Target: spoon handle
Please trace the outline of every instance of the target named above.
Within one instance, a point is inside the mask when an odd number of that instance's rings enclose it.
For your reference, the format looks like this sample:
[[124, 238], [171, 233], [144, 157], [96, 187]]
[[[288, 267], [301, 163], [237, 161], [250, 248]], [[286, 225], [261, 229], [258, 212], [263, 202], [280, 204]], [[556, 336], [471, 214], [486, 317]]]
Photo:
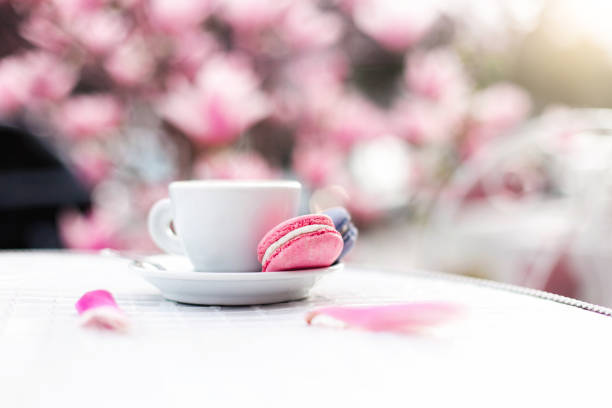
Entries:
[[136, 256], [120, 251], [109, 248], [103, 248], [99, 253], [104, 256], [114, 257], [124, 259], [130, 260], [137, 266], [145, 268], [149, 266], [162, 271], [166, 271], [167, 269], [161, 265], [157, 263], [147, 260], [142, 257]]

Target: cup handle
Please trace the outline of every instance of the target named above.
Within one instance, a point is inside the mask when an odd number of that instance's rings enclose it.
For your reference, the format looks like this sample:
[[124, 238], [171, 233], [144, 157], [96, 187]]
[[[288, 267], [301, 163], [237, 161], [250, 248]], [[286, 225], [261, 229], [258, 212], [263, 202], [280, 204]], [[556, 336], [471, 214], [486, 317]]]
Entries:
[[171, 230], [170, 225], [173, 219], [171, 202], [169, 198], [165, 198], [160, 200], [154, 204], [149, 213], [148, 218], [148, 227], [150, 235], [157, 246], [161, 249], [169, 253], [180, 254], [184, 254], [185, 252], [178, 236]]

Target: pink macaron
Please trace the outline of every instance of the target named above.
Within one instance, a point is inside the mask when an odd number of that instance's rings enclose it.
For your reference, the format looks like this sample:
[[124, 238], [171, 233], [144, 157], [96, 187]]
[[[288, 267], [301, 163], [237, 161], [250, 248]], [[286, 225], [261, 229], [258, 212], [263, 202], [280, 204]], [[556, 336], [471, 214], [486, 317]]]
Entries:
[[258, 259], [262, 265], [262, 272], [281, 271], [325, 267], [330, 266], [336, 260], [343, 248], [342, 236], [337, 232], [330, 217], [322, 214], [310, 214], [287, 220], [273, 228], [262, 238], [258, 245], [257, 251]]

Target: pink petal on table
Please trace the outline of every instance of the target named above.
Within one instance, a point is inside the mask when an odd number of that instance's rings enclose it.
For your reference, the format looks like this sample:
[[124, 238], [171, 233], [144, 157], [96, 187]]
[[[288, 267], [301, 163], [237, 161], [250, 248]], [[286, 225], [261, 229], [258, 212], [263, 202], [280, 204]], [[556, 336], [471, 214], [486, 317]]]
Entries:
[[112, 330], [125, 330], [128, 326], [128, 320], [126, 315], [120, 310], [111, 293], [105, 290], [96, 290], [85, 293], [75, 304], [76, 309], [81, 316], [83, 326], [100, 328]]
[[369, 331], [380, 332], [414, 333], [425, 328], [441, 324], [459, 315], [462, 308], [455, 304], [443, 302], [426, 302], [424, 303], [414, 303], [368, 306], [337, 306], [325, 307], [309, 312], [306, 317], [306, 323], [311, 324], [317, 324], [317, 320], [322, 326], [336, 326], [358, 328]]

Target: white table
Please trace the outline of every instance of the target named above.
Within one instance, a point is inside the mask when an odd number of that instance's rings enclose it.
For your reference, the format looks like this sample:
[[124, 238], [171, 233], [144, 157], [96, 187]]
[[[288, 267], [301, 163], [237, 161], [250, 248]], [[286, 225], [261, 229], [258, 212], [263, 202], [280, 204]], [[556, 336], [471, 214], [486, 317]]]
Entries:
[[[611, 406], [609, 373], [612, 366], [612, 318], [595, 313], [540, 299], [420, 274], [395, 274], [350, 267], [317, 283], [308, 301], [244, 308], [187, 306], [163, 300], [157, 290], [128, 269], [125, 261], [96, 255], [53, 252], [0, 252], [0, 407], [210, 407], [233, 406], [252, 407], [327, 406], [410, 407], [437, 406]], [[469, 312], [464, 318], [428, 334], [412, 337], [306, 326], [304, 312], [320, 305], [380, 303], [415, 300], [447, 300], [467, 305]], [[125, 335], [80, 328], [73, 304], [83, 292], [100, 288], [109, 289], [134, 323], [131, 331]]]

